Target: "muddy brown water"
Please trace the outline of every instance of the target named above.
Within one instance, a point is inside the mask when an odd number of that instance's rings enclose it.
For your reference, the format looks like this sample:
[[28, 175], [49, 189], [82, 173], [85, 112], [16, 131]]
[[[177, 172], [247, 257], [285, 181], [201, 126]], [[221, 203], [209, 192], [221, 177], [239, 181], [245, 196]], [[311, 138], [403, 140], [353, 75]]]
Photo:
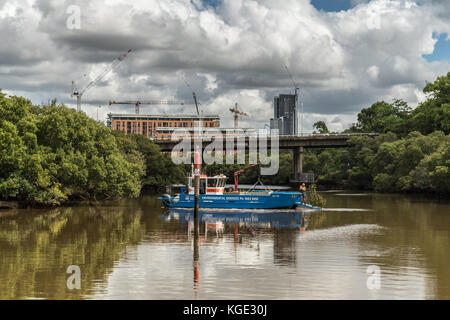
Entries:
[[[415, 196], [376, 194], [357, 192], [336, 191], [322, 193], [327, 199], [327, 207], [323, 211], [281, 210], [238, 211], [202, 210], [200, 215], [199, 236], [195, 239], [193, 213], [189, 210], [165, 210], [155, 196], [144, 196], [139, 199], [108, 202], [95, 206], [82, 206], [51, 209], [24, 209], [0, 210], [0, 299], [450, 299], [450, 202]], [[67, 272], [70, 265], [79, 267], [79, 278], [70, 280], [72, 285], [79, 279], [80, 289], [69, 289], [67, 283], [72, 274]]]

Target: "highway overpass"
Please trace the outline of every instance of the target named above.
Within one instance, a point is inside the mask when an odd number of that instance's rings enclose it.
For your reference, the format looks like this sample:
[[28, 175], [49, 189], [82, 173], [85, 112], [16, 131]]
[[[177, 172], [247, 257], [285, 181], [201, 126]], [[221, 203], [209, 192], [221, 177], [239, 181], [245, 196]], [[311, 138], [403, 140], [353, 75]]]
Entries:
[[[284, 150], [292, 150], [293, 154], [293, 172], [291, 175], [291, 182], [311, 182], [312, 178], [311, 175], [303, 174], [303, 156], [304, 148], [344, 148], [352, 146], [348, 139], [357, 136], [365, 136], [374, 137], [378, 135], [374, 133], [350, 133], [348, 134], [314, 134], [299, 136], [278, 136], [277, 138], [279, 142], [279, 149]], [[175, 145], [179, 144], [179, 140], [163, 139], [155, 139], [154, 141], [160, 148], [162, 152], [171, 152]], [[234, 150], [237, 150], [238, 143], [244, 145], [246, 151], [248, 151], [250, 138], [247, 136], [243, 136], [237, 137], [228, 137], [233, 139]], [[205, 137], [202, 142], [204, 148], [210, 144], [212, 139]], [[268, 137], [267, 140], [267, 148], [270, 149], [271, 142], [272, 138]], [[226, 139], [222, 139], [223, 145], [223, 150], [226, 150]], [[194, 148], [194, 142], [192, 138], [191, 145], [191, 152]]]

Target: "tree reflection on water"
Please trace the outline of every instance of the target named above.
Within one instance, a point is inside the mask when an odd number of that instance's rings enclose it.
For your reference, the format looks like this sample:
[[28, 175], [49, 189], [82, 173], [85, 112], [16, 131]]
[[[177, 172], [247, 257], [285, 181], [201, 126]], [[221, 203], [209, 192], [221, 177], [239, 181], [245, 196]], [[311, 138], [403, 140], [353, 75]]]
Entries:
[[[201, 210], [196, 229], [192, 210], [164, 210], [155, 196], [131, 200], [101, 203], [96, 206], [83, 206], [52, 209], [23, 209], [0, 212], [0, 299], [44, 298], [51, 299], [85, 299], [94, 297], [135, 298], [225, 298], [234, 297], [287, 298], [329, 298], [354, 297], [368, 298], [375, 297], [365, 288], [366, 267], [374, 264], [381, 268], [382, 280], [379, 297], [390, 298], [449, 298], [449, 235], [450, 229], [449, 204], [416, 197], [389, 195], [346, 196], [327, 194], [329, 209], [321, 212], [303, 212], [299, 210], [273, 211], [237, 211]], [[71, 265], [79, 266], [81, 271], [81, 290], [67, 290], [67, 268]]]

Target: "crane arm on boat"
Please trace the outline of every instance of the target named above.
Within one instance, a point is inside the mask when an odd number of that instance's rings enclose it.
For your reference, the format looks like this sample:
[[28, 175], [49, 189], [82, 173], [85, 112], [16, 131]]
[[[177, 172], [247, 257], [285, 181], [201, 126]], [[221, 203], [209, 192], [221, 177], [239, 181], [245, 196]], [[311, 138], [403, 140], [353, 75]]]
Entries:
[[235, 191], [239, 190], [238, 189], [238, 177], [241, 173], [245, 172], [248, 169], [252, 168], [256, 166], [260, 166], [262, 164], [258, 162], [259, 163], [253, 164], [235, 172], [234, 173]]

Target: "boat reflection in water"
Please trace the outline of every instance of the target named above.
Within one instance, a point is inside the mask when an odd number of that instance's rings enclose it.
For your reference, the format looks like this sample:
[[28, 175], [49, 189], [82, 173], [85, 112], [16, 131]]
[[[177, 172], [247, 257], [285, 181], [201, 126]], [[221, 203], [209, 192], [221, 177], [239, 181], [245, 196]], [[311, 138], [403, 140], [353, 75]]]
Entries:
[[284, 228], [292, 232], [298, 230], [302, 232], [306, 230], [305, 221], [305, 214], [300, 211], [286, 210], [288, 211], [270, 210], [250, 210], [246, 211], [238, 210], [234, 211], [215, 209], [201, 209], [197, 217], [192, 209], [177, 209], [171, 208], [162, 215], [163, 220], [179, 220], [181, 230], [186, 228], [188, 234], [188, 238], [193, 242], [193, 287], [196, 298], [200, 287], [200, 245], [206, 242], [212, 238], [222, 238], [225, 233], [233, 233], [234, 250], [236, 255], [237, 245], [242, 242], [241, 232], [255, 234], [259, 237], [260, 232], [282, 231]]
[[[255, 230], [288, 229], [292, 229], [305, 230], [304, 212], [292, 210], [281, 211], [279, 210], [238, 210], [200, 209], [199, 216], [199, 223], [204, 224], [205, 232], [206, 237], [209, 232], [213, 232], [217, 235], [223, 234], [226, 228], [232, 225], [234, 226], [245, 227]], [[189, 232], [194, 222], [194, 211], [191, 209], [172, 208], [163, 214], [164, 220], [179, 220], [181, 228], [187, 224]]]

